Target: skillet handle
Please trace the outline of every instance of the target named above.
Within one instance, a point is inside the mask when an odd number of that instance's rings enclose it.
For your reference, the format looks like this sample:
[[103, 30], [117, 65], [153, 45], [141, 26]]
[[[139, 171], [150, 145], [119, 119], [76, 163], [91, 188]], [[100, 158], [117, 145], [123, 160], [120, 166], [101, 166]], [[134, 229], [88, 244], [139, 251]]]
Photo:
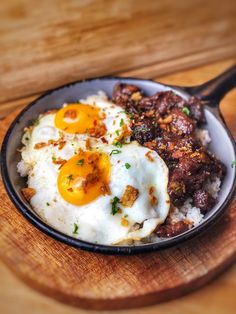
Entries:
[[183, 89], [191, 95], [199, 98], [204, 101], [209, 102], [208, 105], [212, 106], [213, 107], [217, 107], [225, 95], [227, 93], [232, 89], [236, 87], [236, 65], [234, 65], [216, 77], [198, 86], [188, 87], [186, 87]]

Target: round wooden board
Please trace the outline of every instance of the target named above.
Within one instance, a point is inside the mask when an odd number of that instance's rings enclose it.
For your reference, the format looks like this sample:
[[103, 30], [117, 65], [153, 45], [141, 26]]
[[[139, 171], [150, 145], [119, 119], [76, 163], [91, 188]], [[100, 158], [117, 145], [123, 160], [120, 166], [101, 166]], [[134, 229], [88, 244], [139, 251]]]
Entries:
[[[0, 209], [0, 255], [3, 261], [21, 278], [27, 283], [38, 290], [61, 301], [81, 307], [95, 309], [116, 309], [138, 307], [168, 300], [180, 296], [201, 286], [213, 278], [229, 265], [236, 258], [236, 198], [233, 202], [224, 218], [209, 230], [197, 238], [170, 249], [155, 253], [133, 256], [111, 256], [95, 254], [69, 247], [52, 239], [36, 229], [22, 216], [12, 204], [5, 191], [1, 180], [0, 183], [0, 196], [1, 202]], [[0, 139], [1, 141], [9, 124], [16, 114], [16, 112], [1, 122]]]

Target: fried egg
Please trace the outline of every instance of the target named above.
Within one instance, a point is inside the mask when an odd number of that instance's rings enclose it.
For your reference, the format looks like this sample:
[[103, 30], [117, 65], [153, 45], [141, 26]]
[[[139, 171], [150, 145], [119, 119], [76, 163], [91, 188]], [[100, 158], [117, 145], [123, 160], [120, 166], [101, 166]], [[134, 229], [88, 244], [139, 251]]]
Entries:
[[30, 203], [38, 215], [47, 223], [56, 229], [71, 236], [90, 242], [111, 245], [125, 244], [144, 239], [151, 235], [158, 226], [164, 222], [169, 212], [170, 202], [167, 190], [168, 178], [168, 168], [159, 155], [154, 151], [140, 145], [135, 141], [130, 142], [130, 116], [100, 93], [81, 101], [77, 104], [67, 104], [58, 110], [42, 114], [35, 125], [25, 130], [22, 140], [24, 145], [21, 152], [22, 158], [18, 165], [18, 170], [21, 176], [28, 176], [27, 183], [29, 187], [35, 190], [34, 196], [30, 199]]

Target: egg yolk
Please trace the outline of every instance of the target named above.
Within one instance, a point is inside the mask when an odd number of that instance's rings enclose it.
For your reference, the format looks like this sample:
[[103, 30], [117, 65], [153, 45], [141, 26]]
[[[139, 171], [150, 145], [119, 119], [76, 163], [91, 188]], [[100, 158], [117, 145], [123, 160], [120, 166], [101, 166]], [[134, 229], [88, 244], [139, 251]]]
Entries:
[[89, 203], [94, 200], [101, 195], [109, 194], [109, 190], [110, 168], [111, 170], [110, 161], [108, 155], [98, 152], [87, 152], [81, 151], [76, 155], [74, 156], [65, 163], [60, 170], [58, 177], [58, 189], [63, 199], [72, 204], [77, 205], [83, 205]]
[[78, 134], [87, 133], [88, 129], [92, 128], [99, 123], [100, 119], [100, 109], [90, 105], [82, 104], [70, 104], [60, 109], [56, 114], [55, 119], [55, 125], [57, 128], [69, 133], [75, 134], [76, 133]]

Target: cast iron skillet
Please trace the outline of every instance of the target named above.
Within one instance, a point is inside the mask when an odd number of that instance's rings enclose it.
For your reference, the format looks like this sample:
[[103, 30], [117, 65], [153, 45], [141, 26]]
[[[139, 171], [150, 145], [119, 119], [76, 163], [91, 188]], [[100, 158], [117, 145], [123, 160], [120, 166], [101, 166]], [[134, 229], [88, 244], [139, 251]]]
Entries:
[[[71, 246], [95, 252], [111, 254], [130, 254], [148, 252], [159, 250], [178, 244], [189, 238], [200, 234], [218, 220], [227, 208], [234, 195], [236, 186], [235, 181], [236, 173], [236, 169], [231, 167], [232, 161], [236, 160], [236, 152], [234, 139], [227, 128], [221, 115], [219, 109], [219, 103], [226, 93], [236, 86], [236, 65], [214, 79], [199, 86], [191, 87], [187, 87], [169, 86], [152, 81], [132, 78], [106, 77], [102, 77], [74, 82], [57, 88], [46, 93], [27, 106], [16, 118], [9, 128], [3, 143], [1, 153], [1, 164], [2, 176], [5, 187], [10, 198], [18, 210], [36, 227], [48, 235]], [[102, 90], [111, 97], [113, 86], [118, 82], [138, 85], [148, 96], [160, 91], [172, 90], [187, 100], [192, 95], [198, 96], [204, 103], [207, 122], [205, 126], [209, 131], [212, 139], [210, 146], [210, 150], [216, 153], [219, 158], [227, 167], [227, 173], [220, 192], [218, 203], [211, 211], [207, 213], [204, 219], [200, 225], [184, 233], [169, 239], [164, 240], [160, 242], [135, 246], [112, 246], [95, 244], [80, 240], [66, 235], [54, 229], [42, 221], [39, 216], [35, 213], [21, 195], [20, 190], [26, 186], [25, 180], [21, 178], [16, 171], [16, 165], [20, 158], [20, 154], [17, 153], [17, 148], [19, 148], [23, 130], [34, 119], [41, 113], [52, 108], [60, 108], [64, 102], [72, 102]]]

